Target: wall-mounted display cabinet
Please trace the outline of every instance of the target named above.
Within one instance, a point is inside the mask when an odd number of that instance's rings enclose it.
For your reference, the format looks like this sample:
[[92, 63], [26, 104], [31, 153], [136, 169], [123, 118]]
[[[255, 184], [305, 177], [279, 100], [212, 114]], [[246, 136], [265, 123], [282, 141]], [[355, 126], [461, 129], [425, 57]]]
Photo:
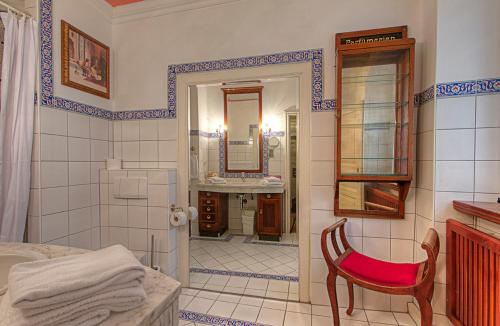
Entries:
[[391, 28], [336, 34], [337, 85], [336, 108], [336, 124], [337, 130], [335, 212], [336, 216], [395, 218], [404, 218], [404, 202], [408, 193], [413, 173], [413, 111], [414, 48], [415, 40], [407, 37], [407, 27], [403, 26]]

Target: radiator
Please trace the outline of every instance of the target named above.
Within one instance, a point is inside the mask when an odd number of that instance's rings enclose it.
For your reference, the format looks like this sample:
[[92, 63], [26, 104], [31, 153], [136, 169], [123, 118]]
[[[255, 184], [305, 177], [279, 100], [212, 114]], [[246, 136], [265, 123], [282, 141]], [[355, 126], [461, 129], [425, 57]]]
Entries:
[[446, 302], [447, 315], [454, 325], [486, 325], [490, 326], [500, 325], [500, 284], [499, 280], [500, 264], [499, 254], [500, 250], [500, 240], [494, 237], [453, 220], [447, 220], [447, 260], [446, 265], [447, 285]]

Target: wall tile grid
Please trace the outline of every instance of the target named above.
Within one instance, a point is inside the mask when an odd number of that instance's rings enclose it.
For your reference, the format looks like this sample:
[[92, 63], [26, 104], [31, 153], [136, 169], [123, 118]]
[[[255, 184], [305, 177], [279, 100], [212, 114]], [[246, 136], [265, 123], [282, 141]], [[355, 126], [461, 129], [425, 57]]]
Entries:
[[114, 150], [113, 157], [123, 159], [123, 168], [175, 168], [177, 159], [177, 121], [173, 119], [163, 119], [161, 120], [144, 120], [122, 121], [113, 121], [113, 132]]
[[[311, 180], [311, 302], [314, 304], [329, 305], [325, 282], [328, 271], [320, 249], [320, 235], [323, 229], [342, 218], [334, 216], [333, 208], [335, 155], [335, 128], [335, 116], [333, 112], [314, 112], [311, 117], [312, 132], [311, 145], [311, 166], [310, 170]], [[365, 218], [349, 218], [346, 230], [349, 241], [356, 250], [373, 257], [390, 261], [399, 262], [413, 261], [413, 244], [415, 225], [415, 190], [413, 183], [406, 203], [406, 215], [404, 220], [385, 220]], [[360, 308], [380, 310], [407, 311], [407, 303], [411, 301], [411, 297], [401, 296], [391, 296], [355, 287], [355, 306]], [[347, 288], [344, 280], [339, 278], [338, 282], [339, 300], [339, 305], [346, 307], [348, 301]], [[330, 248], [332, 254], [334, 249]]]
[[[236, 178], [240, 177], [240, 173], [225, 173], [224, 168], [224, 162], [225, 156], [223, 139], [224, 138], [214, 133], [209, 133], [195, 130], [195, 135], [191, 135], [191, 142], [194, 143], [199, 142], [199, 149], [196, 153], [201, 153], [204, 151], [208, 151], [207, 163], [203, 160], [204, 156], [200, 155], [199, 171], [214, 172], [223, 177], [230, 178]], [[273, 156], [270, 156], [268, 141], [269, 137], [268, 135], [263, 135], [263, 174], [251, 173], [247, 173], [247, 177], [252, 177], [275, 176], [284, 177], [284, 159], [283, 155], [284, 145], [286, 141], [285, 132], [281, 131], [276, 132], [272, 132], [271, 135], [278, 138], [280, 143], [277, 147], [273, 149]], [[204, 179], [206, 174], [200, 172], [199, 178]], [[207, 141], [207, 147], [201, 144]], [[205, 164], [207, 164], [207, 169], [205, 170]]]
[[[100, 180], [101, 246], [103, 247], [115, 244], [122, 244], [140, 256], [146, 256], [145, 262], [150, 263], [151, 245], [151, 239], [154, 235], [155, 241], [153, 264], [160, 266], [162, 271], [175, 278], [177, 263], [176, 238], [177, 234], [176, 229], [169, 223], [170, 205], [176, 204], [176, 169], [136, 169], [112, 170], [100, 169]], [[116, 179], [123, 177], [146, 177], [148, 181], [148, 199], [123, 199], [114, 197], [114, 183]]]
[[30, 242], [36, 242], [66, 245], [89, 249], [100, 249], [99, 222], [99, 177], [98, 170], [104, 167], [109, 152], [113, 152], [110, 131], [112, 129], [109, 121], [62, 110], [45, 107], [41, 107], [37, 115], [32, 163], [32, 178], [29, 214], [29, 234]]
[[[333, 215], [334, 157], [334, 100], [323, 100], [322, 69], [322, 50], [301, 51], [262, 56], [169, 66], [168, 85], [169, 98], [168, 109], [142, 110], [109, 113], [102, 110], [54, 97], [52, 91], [51, 0], [42, 0], [42, 60], [43, 64], [42, 102], [69, 112], [42, 108], [40, 132], [36, 132], [33, 157], [33, 177], [29, 224], [37, 231], [30, 234], [31, 240], [82, 246], [98, 247], [96, 237], [91, 236], [96, 229], [94, 168], [104, 162], [99, 160], [104, 152], [104, 142], [108, 141], [107, 151], [115, 157], [123, 157], [125, 168], [159, 168], [174, 167], [177, 159], [176, 125], [175, 116], [175, 99], [176, 75], [180, 73], [230, 69], [237, 67], [255, 67], [270, 64], [311, 61], [313, 65], [314, 92], [313, 96], [311, 172], [311, 255], [311, 299], [314, 304], [328, 304], [324, 282], [327, 272], [319, 247], [319, 235], [322, 229], [338, 219]], [[375, 221], [371, 219], [351, 219], [347, 229], [350, 242], [360, 251], [378, 258], [395, 261], [419, 260], [424, 258], [420, 243], [428, 227], [435, 226], [442, 239], [434, 304], [436, 315], [444, 315], [444, 274], [445, 242], [443, 238], [446, 218], [452, 216], [487, 232], [499, 234], [498, 226], [457, 214], [450, 205], [452, 199], [484, 200], [494, 201], [500, 192], [500, 155], [495, 140], [499, 138], [500, 122], [499, 95], [482, 96], [496, 93], [500, 90], [499, 78], [439, 84], [426, 90], [417, 96], [418, 113], [416, 177], [407, 201], [407, 217], [400, 221]], [[116, 230], [113, 236], [103, 237], [103, 243], [110, 241], [130, 241], [129, 229], [144, 235], [144, 229], [149, 230], [149, 215], [147, 229], [128, 225], [129, 208], [136, 205], [104, 204], [117, 220], [108, 215], [108, 222], [107, 231]], [[407, 298], [385, 296], [356, 288], [356, 306], [371, 309], [406, 311]], [[104, 120], [79, 115], [70, 111], [116, 120], [105, 127], [113, 133], [105, 140], [92, 135], [92, 125]], [[70, 135], [69, 120], [77, 119], [72, 115], [88, 118], [89, 126]], [[56, 121], [67, 121], [68, 126], [65, 130], [62, 124], [44, 123], [44, 110], [50, 110]], [[216, 145], [209, 141], [208, 169], [216, 162]], [[339, 281], [340, 302], [343, 306], [347, 301], [347, 287]], [[147, 250], [141, 237], [133, 237], [132, 247]], [[127, 225], [122, 218], [126, 207]], [[86, 174], [89, 165], [90, 182]], [[85, 129], [90, 134], [84, 138]], [[101, 215], [101, 223], [107, 218]]]
[[441, 248], [439, 257], [433, 306], [435, 314], [446, 315], [445, 291], [446, 279], [446, 220], [452, 218], [496, 237], [500, 237], [500, 228], [493, 223], [472, 217], [455, 211], [452, 206], [452, 200], [470, 200], [495, 202], [500, 195], [500, 148], [497, 143], [500, 138], [500, 94], [494, 95], [483, 95], [477, 92], [469, 92], [460, 97], [438, 97], [436, 102], [435, 133], [435, 168], [434, 216], [433, 223], [440, 236]]

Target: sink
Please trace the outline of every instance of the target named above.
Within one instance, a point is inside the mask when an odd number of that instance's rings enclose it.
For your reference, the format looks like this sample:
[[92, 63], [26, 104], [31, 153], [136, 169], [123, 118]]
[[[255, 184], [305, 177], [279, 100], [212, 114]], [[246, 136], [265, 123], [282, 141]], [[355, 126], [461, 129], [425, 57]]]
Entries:
[[225, 184], [196, 183], [191, 184], [192, 190], [206, 191], [210, 191], [226, 193], [231, 193], [235, 192], [242, 193], [283, 193], [284, 189], [284, 184], [278, 185], [267, 185], [261, 183], [262, 179], [249, 178], [244, 181], [238, 178], [227, 178]]
[[35, 261], [35, 260], [46, 259], [47, 257], [37, 252], [26, 250], [28, 251], [16, 251], [0, 252], [0, 296], [4, 294], [7, 290], [8, 276], [10, 268], [16, 264]]

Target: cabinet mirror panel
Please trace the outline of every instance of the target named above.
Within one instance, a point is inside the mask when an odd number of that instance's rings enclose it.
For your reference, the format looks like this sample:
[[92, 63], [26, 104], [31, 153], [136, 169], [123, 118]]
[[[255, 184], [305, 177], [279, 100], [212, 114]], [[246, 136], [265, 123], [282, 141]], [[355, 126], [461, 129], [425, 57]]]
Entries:
[[225, 149], [225, 172], [238, 172], [261, 173], [263, 161], [262, 154], [262, 135], [261, 131], [262, 115], [262, 87], [245, 87], [243, 88], [223, 88], [224, 96], [224, 105], [225, 137], [224, 141]]
[[343, 55], [341, 75], [341, 165], [341, 176], [406, 176], [408, 172], [408, 113], [409, 61], [409, 49], [400, 49], [389, 51], [373, 52]]
[[378, 214], [386, 216], [394, 215], [397, 216], [399, 212], [400, 198], [400, 186], [396, 183], [362, 182], [339, 182], [339, 207], [341, 211], [357, 212], [363, 217], [363, 211], [365, 215], [376, 215]]

